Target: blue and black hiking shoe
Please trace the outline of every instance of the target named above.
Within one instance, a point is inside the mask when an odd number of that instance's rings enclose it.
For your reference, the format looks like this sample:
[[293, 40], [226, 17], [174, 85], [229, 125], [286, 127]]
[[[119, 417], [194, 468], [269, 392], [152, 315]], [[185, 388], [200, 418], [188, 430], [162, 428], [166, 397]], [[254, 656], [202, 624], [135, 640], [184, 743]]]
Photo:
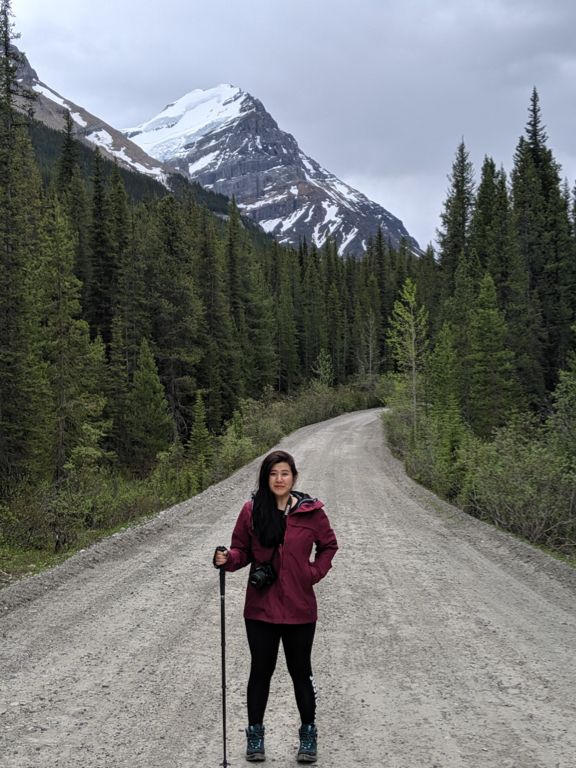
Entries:
[[305, 724], [300, 727], [299, 732], [300, 744], [297, 757], [297, 761], [301, 763], [314, 762], [317, 760], [317, 730], [315, 724]]
[[255, 725], [249, 725], [246, 731], [247, 740], [246, 757], [248, 761], [265, 761], [264, 736], [264, 727], [261, 723]]

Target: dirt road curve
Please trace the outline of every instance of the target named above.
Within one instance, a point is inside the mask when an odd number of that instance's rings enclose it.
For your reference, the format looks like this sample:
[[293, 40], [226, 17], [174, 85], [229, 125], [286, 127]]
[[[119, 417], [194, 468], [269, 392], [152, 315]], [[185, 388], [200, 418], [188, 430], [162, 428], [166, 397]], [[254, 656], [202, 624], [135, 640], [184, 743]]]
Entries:
[[[576, 763], [576, 573], [535, 550], [465, 516], [408, 480], [384, 447], [377, 411], [347, 415], [296, 432], [281, 444], [294, 453], [301, 468], [300, 487], [324, 499], [342, 548], [327, 579], [318, 586], [320, 616], [314, 662], [319, 698], [319, 766], [341, 768], [357, 762], [375, 768], [573, 768]], [[48, 573], [0, 591], [0, 764], [5, 768], [182, 768], [219, 765], [222, 760], [220, 720], [220, 650], [218, 578], [209, 561], [214, 545], [227, 542], [238, 510], [254, 484], [257, 462], [220, 484], [137, 529], [103, 542]], [[245, 571], [227, 576], [229, 759], [234, 767], [243, 765], [247, 655], [241, 613]], [[273, 683], [266, 723], [268, 763], [280, 768], [295, 764], [297, 715], [283, 659]]]

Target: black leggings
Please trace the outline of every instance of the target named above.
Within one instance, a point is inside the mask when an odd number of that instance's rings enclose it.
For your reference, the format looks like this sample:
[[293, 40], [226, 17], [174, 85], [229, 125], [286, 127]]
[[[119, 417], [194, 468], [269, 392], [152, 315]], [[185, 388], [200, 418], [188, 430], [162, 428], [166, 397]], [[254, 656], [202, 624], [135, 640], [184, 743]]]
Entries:
[[245, 618], [246, 629], [251, 656], [251, 667], [247, 691], [249, 725], [262, 724], [269, 694], [271, 679], [275, 669], [280, 641], [283, 645], [288, 670], [293, 682], [296, 700], [302, 723], [306, 724], [315, 722], [316, 696], [311, 664], [311, 655], [316, 623], [290, 625], [286, 624], [275, 624]]

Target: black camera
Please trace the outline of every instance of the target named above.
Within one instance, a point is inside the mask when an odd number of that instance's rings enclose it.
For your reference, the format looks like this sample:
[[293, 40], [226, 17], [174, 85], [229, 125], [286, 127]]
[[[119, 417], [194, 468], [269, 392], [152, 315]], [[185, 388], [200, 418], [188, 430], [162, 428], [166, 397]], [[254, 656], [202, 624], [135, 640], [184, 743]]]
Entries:
[[265, 562], [256, 566], [250, 575], [249, 579], [249, 583], [257, 589], [261, 590], [273, 583], [276, 579], [277, 575], [271, 563], [269, 562]]

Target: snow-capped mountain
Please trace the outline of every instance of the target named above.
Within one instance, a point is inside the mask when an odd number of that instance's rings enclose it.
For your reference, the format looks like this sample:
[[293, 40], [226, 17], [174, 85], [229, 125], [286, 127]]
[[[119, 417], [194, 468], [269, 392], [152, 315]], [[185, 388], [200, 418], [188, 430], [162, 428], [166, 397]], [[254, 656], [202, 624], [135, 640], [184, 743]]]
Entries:
[[281, 130], [259, 100], [231, 85], [221, 85], [208, 90], [194, 90], [168, 106], [155, 117], [137, 127], [123, 131], [130, 140], [168, 167], [214, 191], [235, 198], [240, 209], [283, 243], [297, 245], [303, 237], [321, 247], [328, 237], [335, 238], [340, 253], [360, 254], [379, 227], [395, 246], [404, 237], [414, 251], [420, 248], [399, 219], [339, 179], [302, 152], [293, 136]]
[[117, 161], [120, 165], [155, 178], [162, 183], [167, 184], [168, 173], [161, 162], [149, 156], [137, 145], [132, 142], [120, 131], [112, 127], [83, 108], [68, 100], [39, 80], [37, 73], [30, 65], [24, 54], [20, 54], [22, 58], [18, 71], [18, 78], [20, 82], [35, 93], [37, 97], [32, 105], [35, 119], [57, 130], [65, 130], [65, 113], [69, 111], [74, 123], [75, 137], [86, 144], [99, 147], [104, 155]]

